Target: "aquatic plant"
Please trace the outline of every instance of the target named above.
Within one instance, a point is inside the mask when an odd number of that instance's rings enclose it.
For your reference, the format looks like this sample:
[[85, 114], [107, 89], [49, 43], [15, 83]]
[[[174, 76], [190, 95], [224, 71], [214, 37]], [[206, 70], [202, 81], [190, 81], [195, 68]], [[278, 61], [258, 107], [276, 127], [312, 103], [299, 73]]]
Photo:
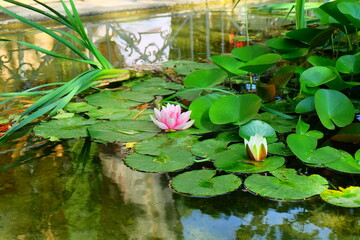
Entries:
[[154, 108], [154, 112], [156, 116], [156, 120], [153, 115], [150, 115], [151, 120], [160, 128], [166, 131], [167, 132], [169, 132], [177, 130], [184, 130], [192, 126], [194, 122], [194, 120], [190, 120], [190, 117], [191, 111], [188, 111], [181, 113], [181, 109], [180, 105], [176, 105], [168, 103], [166, 106], [162, 106], [162, 109], [159, 111], [158, 109]]
[[266, 138], [257, 134], [254, 136], [250, 136], [250, 140], [244, 139], [244, 142], [248, 156], [250, 157], [250, 159], [257, 161], [261, 161], [266, 158], [267, 152], [267, 143]]

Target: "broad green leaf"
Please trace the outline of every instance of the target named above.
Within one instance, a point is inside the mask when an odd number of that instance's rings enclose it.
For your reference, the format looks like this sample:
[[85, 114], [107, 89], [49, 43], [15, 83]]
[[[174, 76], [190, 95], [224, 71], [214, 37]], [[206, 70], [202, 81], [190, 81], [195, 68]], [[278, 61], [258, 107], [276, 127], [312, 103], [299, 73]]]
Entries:
[[214, 56], [210, 58], [214, 63], [222, 69], [227, 72], [231, 75], [235, 75], [239, 76], [244, 75], [248, 73], [247, 71], [241, 70], [239, 69], [244, 63], [240, 61], [233, 57], [227, 56]]
[[188, 134], [184, 136], [178, 136], [180, 137], [172, 136], [172, 137], [167, 134], [163, 134], [144, 140], [140, 142], [135, 145], [135, 151], [140, 154], [153, 155], [160, 155], [160, 154], [164, 149], [169, 148], [190, 149], [194, 144], [198, 143], [198, 136], [196, 136]]
[[301, 134], [290, 134], [287, 138], [287, 143], [292, 152], [297, 156], [300, 160], [305, 161], [313, 154], [316, 148], [317, 144], [317, 139], [313, 137]]
[[265, 46], [259, 45], [253, 45], [251, 46], [247, 46], [240, 48], [236, 48], [231, 51], [232, 56], [233, 56], [241, 60], [241, 61], [248, 62], [262, 55], [264, 55], [272, 52], [273, 51], [269, 48]]
[[314, 97], [315, 96], [310, 96], [305, 98], [298, 103], [295, 108], [295, 112], [300, 114], [303, 113], [307, 113], [315, 110]]
[[171, 185], [174, 190], [178, 192], [188, 194], [194, 196], [200, 196], [204, 197], [215, 196], [224, 194], [230, 192], [234, 191], [239, 188], [242, 182], [240, 178], [232, 174], [216, 176], [216, 170], [194, 170], [192, 171], [186, 172], [178, 175], [171, 181]]
[[87, 102], [90, 104], [97, 106], [104, 107], [104, 108], [109, 107], [119, 106], [119, 108], [126, 108], [133, 107], [139, 104], [138, 102], [128, 100], [123, 97], [120, 97], [118, 92], [114, 92], [105, 90], [99, 93], [93, 94], [86, 97]]
[[246, 173], [258, 173], [262, 172], [271, 171], [281, 167], [285, 163], [285, 159], [283, 157], [275, 156], [265, 158], [264, 161], [255, 161], [250, 159], [247, 154], [244, 144], [236, 144], [231, 146], [228, 150], [221, 152], [217, 154], [213, 157], [214, 161], [214, 165], [220, 170], [229, 172]]
[[272, 126], [276, 132], [281, 133], [291, 132], [296, 126], [297, 121], [296, 119], [292, 119], [290, 120], [271, 113], [265, 112], [260, 114], [259, 114], [254, 118], [265, 122], [266, 122]]
[[340, 157], [341, 156], [341, 152], [338, 150], [334, 148], [327, 146], [315, 150], [309, 157], [305, 159], [300, 159], [304, 162], [312, 164], [324, 164], [333, 162], [337, 161]]
[[190, 166], [194, 163], [195, 158], [189, 151], [177, 148], [166, 148], [161, 151], [159, 155], [152, 156], [148, 155], [144, 155], [136, 153], [133, 153], [127, 156], [125, 160], [125, 164], [134, 169], [139, 171], [150, 172], [171, 172], [183, 169]]
[[282, 53], [287, 53], [292, 52], [300, 48], [307, 48], [308, 46], [308, 45], [299, 41], [291, 39], [283, 38], [272, 38], [266, 41], [266, 45], [271, 48], [276, 50], [277, 52]]
[[[131, 90], [138, 91], [146, 91], [146, 89], [148, 89], [152, 91], [163, 91], [168, 89], [173, 90], [179, 90], [184, 88], [183, 84], [179, 84], [174, 82], [168, 82], [161, 78], [157, 77], [153, 78], [152, 78], [144, 80], [143, 79], [131, 81], [123, 83], [123, 86], [127, 86], [131, 88]], [[158, 94], [153, 94], [156, 95]]]
[[207, 95], [200, 97], [195, 100], [190, 104], [189, 109], [190, 110], [192, 111], [191, 115], [191, 119], [195, 120], [194, 124], [197, 128], [204, 129], [211, 129], [209, 130], [216, 129], [221, 129], [223, 125], [217, 125], [213, 123], [210, 121], [209, 112], [210, 106], [217, 100], [223, 97], [224, 97], [224, 95], [212, 94], [207, 94]]
[[296, 127], [296, 133], [299, 134], [304, 134], [309, 130], [310, 126], [310, 124], [308, 124], [303, 121], [302, 120], [300, 116], [297, 124]]
[[84, 137], [88, 136], [87, 128], [97, 123], [97, 121], [93, 119], [87, 119], [80, 117], [69, 118], [56, 120], [51, 120], [36, 126], [34, 129], [35, 134], [42, 137], [46, 138], [55, 137], [59, 139], [64, 138], [77, 138]]
[[90, 126], [89, 129], [90, 136], [93, 138], [108, 142], [113, 142], [117, 141], [122, 142], [134, 142], [149, 138], [155, 136], [160, 130], [154, 123], [150, 121], [138, 120], [112, 120], [114, 121], [101, 122]]
[[249, 121], [255, 117], [259, 110], [261, 105], [261, 98], [256, 95], [252, 94], [247, 94], [243, 95], [231, 95], [220, 98], [214, 101], [209, 110], [210, 119], [213, 123], [218, 124], [236, 123], [240, 125], [245, 123]]
[[275, 84], [275, 85], [277, 89], [282, 88], [284, 88], [293, 75], [295, 71], [296, 67], [294, 66], [287, 66], [280, 68], [274, 75], [274, 77], [270, 80], [268, 84]]
[[281, 55], [282, 58], [289, 61], [293, 61], [293, 62], [298, 60], [298, 59], [307, 55], [309, 50], [306, 48], [300, 48], [298, 49], [293, 51], [285, 54]]
[[116, 119], [122, 119], [130, 115], [131, 114], [131, 110], [127, 109], [123, 109], [115, 106], [116, 107], [112, 107], [110, 106], [108, 107], [96, 109], [92, 109], [87, 112], [86, 115], [92, 118], [105, 119], [111, 120]]
[[276, 133], [272, 126], [265, 122], [258, 120], [253, 120], [241, 126], [239, 130], [239, 135], [243, 138], [249, 140], [251, 136], [255, 136], [257, 134], [261, 136], [265, 137], [268, 139], [272, 138], [276, 138]]
[[315, 106], [316, 111], [319, 117], [321, 122], [326, 128], [331, 129], [335, 129], [335, 125], [340, 127], [344, 127], [352, 122], [355, 116], [355, 110], [353, 105], [349, 98], [347, 98], [344, 94], [340, 92], [335, 90], [325, 89], [321, 89], [316, 92], [314, 100]]
[[79, 113], [86, 112], [87, 112], [93, 109], [96, 109], [96, 107], [92, 105], [85, 102], [70, 102], [72, 103], [68, 103], [64, 109], [69, 112]]
[[303, 28], [290, 31], [286, 33], [286, 36], [295, 40], [296, 40], [310, 44], [310, 43], [315, 36], [321, 33], [322, 30], [321, 29], [306, 27], [308, 28]]
[[205, 139], [207, 140], [200, 141], [196, 143], [194, 143], [191, 147], [191, 152], [195, 155], [202, 158], [210, 158], [215, 154], [224, 151], [229, 142], [217, 139]]
[[294, 155], [291, 150], [287, 147], [286, 147], [284, 143], [280, 142], [275, 142], [277, 143], [272, 143], [268, 145], [268, 152], [269, 154], [273, 154], [283, 156], [292, 156]]
[[343, 73], [352, 74], [356, 74], [360, 73], [360, 55], [345, 55], [338, 58], [338, 60], [336, 62], [336, 67], [339, 72]]
[[342, 2], [342, 1], [337, 0], [339, 1], [328, 2], [320, 6], [320, 9], [327, 13], [329, 15], [337, 21], [342, 24], [347, 25], [350, 23], [349, 19], [342, 13], [340, 11], [337, 7], [338, 4]]
[[302, 73], [300, 77], [300, 81], [309, 87], [316, 87], [331, 81], [335, 79], [337, 77], [336, 75], [330, 68], [321, 66], [316, 66], [306, 70]]
[[337, 206], [354, 208], [355, 207], [360, 207], [360, 187], [355, 186], [351, 186], [346, 188], [339, 187], [339, 190], [332, 190], [328, 189], [321, 193], [320, 196], [323, 200], [329, 203]]
[[335, 67], [336, 65], [336, 61], [332, 59], [327, 58], [318, 56], [310, 56], [307, 60], [308, 62], [314, 66], [330, 66]]
[[349, 153], [341, 150], [338, 150], [340, 154], [339, 158], [335, 161], [330, 163], [326, 163], [325, 166], [335, 170], [337, 171], [349, 173], [354, 174], [360, 174], [360, 162], [358, 159], [354, 159]]
[[228, 76], [223, 70], [214, 68], [216, 69], [208, 69], [198, 70], [191, 73], [185, 77], [184, 82], [184, 86], [188, 88], [203, 87], [213, 87], [223, 82]]
[[328, 188], [328, 184], [327, 180], [319, 175], [313, 175], [307, 176], [303, 175], [299, 175], [292, 169], [280, 169], [275, 171], [271, 172], [274, 176], [263, 176], [255, 174], [250, 176], [245, 179], [245, 184], [246, 188], [253, 192], [262, 196], [277, 199], [292, 200], [309, 198], [310, 197], [321, 193]]
[[338, 10], [343, 14], [344, 14], [347, 19], [355, 26], [360, 26], [360, 6], [359, 2], [340, 2], [337, 6]]
[[244, 64], [239, 68], [242, 70], [247, 71], [253, 73], [261, 74], [277, 63], [281, 60], [281, 56], [277, 54], [273, 53], [268, 53], [270, 54], [265, 54], [257, 57]]

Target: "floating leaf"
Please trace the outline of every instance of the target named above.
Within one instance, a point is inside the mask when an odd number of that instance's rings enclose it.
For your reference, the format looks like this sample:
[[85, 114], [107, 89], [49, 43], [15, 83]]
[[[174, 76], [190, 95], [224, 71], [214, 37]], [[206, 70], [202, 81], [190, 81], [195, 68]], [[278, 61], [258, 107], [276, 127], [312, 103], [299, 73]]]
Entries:
[[92, 125], [89, 129], [90, 136], [93, 138], [108, 142], [113, 142], [117, 141], [124, 142], [135, 142], [155, 136], [155, 135], [161, 130], [154, 125], [152, 121], [138, 120], [114, 120], [112, 121], [102, 122]]
[[284, 119], [284, 118], [277, 115], [270, 113], [266, 112], [264, 113], [258, 114], [255, 118], [262, 121], [266, 122], [274, 128], [276, 132], [281, 133], [291, 132], [296, 126], [297, 121], [295, 120], [297, 119], [288, 120], [290, 119]]
[[308, 97], [307, 97], [302, 100], [296, 105], [295, 112], [300, 114], [303, 113], [307, 113], [315, 110], [314, 97], [315, 96], [310, 96]]
[[284, 38], [272, 38], [266, 41], [266, 45], [271, 48], [274, 49], [280, 53], [285, 53], [292, 52], [300, 48], [307, 48], [308, 46], [308, 45], [296, 40]]
[[170, 134], [161, 134], [161, 135], [144, 140], [135, 145], [135, 149], [137, 153], [141, 154], [154, 155], [160, 155], [161, 151], [162, 151], [167, 148], [171, 148], [190, 149], [190, 147], [194, 144], [198, 142], [198, 136], [191, 135], [187, 134], [188, 135], [177, 137], [171, 137], [167, 136]]
[[281, 57], [286, 60], [291, 61], [297, 61], [298, 59], [307, 55], [309, 50], [307, 49], [309, 48], [300, 48], [296, 50], [282, 55]]
[[284, 143], [280, 142], [276, 142], [268, 145], [268, 153], [283, 156], [292, 156], [294, 155], [291, 150], [287, 147], [286, 147]]
[[322, 57], [318, 56], [311, 56], [306, 60], [314, 66], [330, 66], [335, 67], [336, 65], [336, 61], [332, 59]]
[[184, 80], [184, 86], [188, 88], [201, 87], [199, 88], [206, 87], [213, 87], [223, 82], [228, 76], [223, 70], [214, 68], [216, 69], [198, 70], [193, 72], [186, 76]]
[[352, 122], [355, 116], [355, 110], [353, 105], [350, 99], [348, 98], [342, 93], [338, 91], [329, 89], [321, 89], [316, 92], [314, 100], [315, 106], [316, 111], [319, 117], [321, 122], [326, 128], [331, 129], [335, 129], [335, 125], [342, 127], [346, 126]]
[[150, 172], [171, 172], [183, 169], [193, 164], [195, 158], [189, 151], [177, 148], [166, 148], [161, 151], [159, 155], [152, 156], [135, 153], [128, 155], [125, 160], [126, 165], [130, 167], [139, 171]]
[[263, 176], [254, 174], [245, 179], [245, 186], [251, 191], [262, 196], [277, 199], [292, 200], [309, 198], [310, 197], [321, 193], [328, 188], [328, 184], [327, 180], [319, 175], [302, 176], [297, 174], [295, 170], [291, 169], [281, 169], [271, 172], [274, 176]]
[[69, 112], [78, 113], [86, 112], [93, 109], [94, 109], [98, 108], [94, 106], [85, 102], [71, 102], [66, 105], [64, 109], [65, 110]]
[[199, 157], [206, 158], [210, 158], [215, 154], [224, 151], [229, 142], [217, 139], [207, 139], [196, 143], [192, 145], [191, 150], [191, 152], [195, 155]]
[[86, 115], [90, 116], [89, 117], [101, 119], [110, 119], [108, 120], [117, 119], [121, 119], [126, 117], [130, 115], [131, 111], [132, 110], [127, 109], [123, 109], [115, 106], [116, 107], [112, 107], [110, 106], [108, 107], [96, 109], [92, 109], [87, 112]]
[[207, 63], [201, 63], [193, 61], [181, 60], [171, 60], [166, 62], [165, 63], [164, 61], [163, 66], [169, 68], [173, 68], [175, 72], [176, 72], [180, 74], [187, 75], [194, 71], [201, 69], [208, 69], [217, 68], [215, 65]]
[[90, 95], [86, 97], [86, 99], [88, 103], [96, 106], [105, 107], [110, 107], [118, 106], [122, 108], [126, 108], [133, 107], [139, 104], [138, 102], [132, 101], [127, 100], [119, 96], [117, 92], [107, 91], [102, 91], [102, 92]]
[[329, 190], [331, 189], [326, 190], [320, 194], [320, 197], [325, 201], [329, 203], [337, 206], [346, 207], [352, 207], [350, 208], [356, 207], [360, 207], [360, 187], [351, 186], [346, 188], [339, 187], [339, 191], [337, 190]]
[[[166, 90], [166, 91], [170, 92], [169, 91], [168, 89], [173, 90], [179, 90], [184, 88], [184, 86], [180, 84], [178, 84], [174, 82], [168, 82], [161, 78], [157, 77], [149, 79], [136, 81], [135, 82], [134, 80], [135, 84], [131, 85], [131, 90], [138, 91], [144, 91], [149, 90], [152, 92], [158, 91], [162, 93]], [[156, 95], [164, 95], [162, 94], [153, 94]]]
[[356, 159], [355, 159], [347, 152], [340, 150], [338, 150], [340, 154], [338, 160], [330, 163], [323, 164], [326, 166], [337, 171], [355, 174], [360, 174], [360, 161]]
[[345, 2], [340, 2], [337, 6], [337, 7], [341, 13], [345, 15], [348, 20], [355, 26], [359, 26], [360, 24], [360, 6], [358, 2], [347, 2], [343, 1]]
[[275, 156], [271, 157], [267, 157], [264, 161], [255, 161], [250, 159], [247, 154], [244, 144], [236, 144], [231, 146], [229, 149], [223, 152], [217, 154], [213, 157], [214, 161], [214, 165], [220, 170], [229, 172], [246, 173], [256, 173], [270, 171], [274, 170], [280, 167], [285, 163], [285, 159], [283, 157]]
[[216, 172], [215, 170], [194, 170], [177, 175], [171, 182], [171, 186], [178, 192], [187, 194], [195, 196], [212, 196], [221, 195], [230, 192], [234, 191], [239, 188], [242, 182], [240, 178], [236, 176], [231, 174], [227, 175], [215, 176]]
[[243, 95], [231, 95], [220, 98], [215, 101], [210, 107], [209, 112], [210, 119], [213, 123], [218, 124], [236, 123], [240, 125], [245, 123], [254, 118], [258, 111], [261, 105], [261, 98], [255, 95], [251, 94], [247, 94]]
[[313, 154], [316, 148], [317, 144], [317, 139], [313, 137], [302, 134], [290, 134], [287, 138], [287, 143], [292, 152], [297, 156], [300, 160], [305, 161]]
[[88, 136], [87, 127], [94, 125], [97, 121], [93, 119], [87, 119], [80, 117], [69, 118], [56, 120], [51, 120], [36, 126], [34, 129], [35, 134], [42, 137], [46, 138], [55, 137], [59, 139], [64, 138], [77, 138], [84, 137]]

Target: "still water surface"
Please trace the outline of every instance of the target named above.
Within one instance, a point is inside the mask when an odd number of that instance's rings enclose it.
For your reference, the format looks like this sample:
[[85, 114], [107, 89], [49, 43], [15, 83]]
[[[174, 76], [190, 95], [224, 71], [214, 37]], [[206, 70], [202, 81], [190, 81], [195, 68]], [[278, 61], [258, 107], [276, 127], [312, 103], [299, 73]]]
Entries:
[[[192, 240], [273, 239], [358, 239], [360, 234], [360, 210], [335, 207], [325, 203], [317, 197], [304, 201], [292, 201], [286, 202], [269, 200], [241, 191], [214, 198], [192, 198], [174, 193], [168, 186], [169, 176], [165, 175], [136, 172], [123, 165], [124, 146], [120, 144], [107, 144], [89, 143], [83, 139], [58, 142], [51, 142], [28, 138], [26, 132], [18, 135], [25, 136], [0, 147], [0, 240], [14, 240], [23, 239], [42, 240], [143, 239], [188, 239]], [[230, 41], [229, 35], [244, 35], [243, 10], [237, 12], [221, 11], [198, 11], [170, 13], [158, 13], [154, 15], [137, 16], [132, 18], [120, 16], [110, 20], [88, 19], [86, 23], [87, 30], [96, 44], [117, 67], [138, 65], [142, 67], [172, 59], [205, 59], [212, 55], [229, 52], [238, 43]], [[9, 44], [0, 49], [1, 71], [1, 92], [22, 90], [31, 86], [51, 82], [64, 81], [87, 68], [83, 65], [52, 59], [28, 49]], [[11, 33], [2, 33], [8, 37], [13, 37], [33, 42], [47, 48], [62, 51], [62, 47], [41, 33], [29, 31], [25, 34]], [[277, 19], [250, 15], [250, 33], [254, 36], [266, 37], [269, 26], [278, 24]], [[82, 158], [81, 148], [91, 146], [90, 157]], [[348, 176], [358, 182], [359, 178]], [[15, 167], [8, 169], [9, 165]]]

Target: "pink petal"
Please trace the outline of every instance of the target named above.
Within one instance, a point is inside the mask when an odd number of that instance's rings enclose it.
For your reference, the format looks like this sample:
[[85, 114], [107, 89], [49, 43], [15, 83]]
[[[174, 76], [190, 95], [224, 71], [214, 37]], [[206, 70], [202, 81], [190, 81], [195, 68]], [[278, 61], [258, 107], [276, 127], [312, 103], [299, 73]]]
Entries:
[[158, 120], [159, 119], [161, 118], [161, 113], [158, 109], [154, 108], [154, 112]]
[[192, 111], [188, 111], [183, 113], [182, 113], [177, 120], [177, 125], [180, 125], [185, 123], [189, 120], [191, 112]]
[[169, 129], [175, 129], [176, 123], [175, 119], [173, 118], [169, 118], [165, 123]]
[[150, 116], [151, 120], [160, 128], [165, 130], [169, 129], [168, 128], [164, 123], [160, 122], [157, 120], [151, 115]]
[[175, 127], [175, 130], [183, 130], [187, 129], [192, 126], [195, 121], [196, 120], [191, 120], [191, 121], [184, 123]]

